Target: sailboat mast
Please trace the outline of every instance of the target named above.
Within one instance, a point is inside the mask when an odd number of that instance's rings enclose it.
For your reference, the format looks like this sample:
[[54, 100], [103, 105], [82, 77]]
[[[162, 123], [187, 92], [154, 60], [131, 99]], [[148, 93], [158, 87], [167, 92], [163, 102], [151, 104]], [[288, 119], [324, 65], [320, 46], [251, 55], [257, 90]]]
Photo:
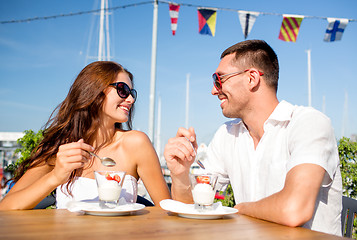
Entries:
[[155, 140], [156, 145], [155, 146], [157, 154], [159, 158], [159, 161], [161, 157], [161, 98], [159, 95], [158, 104], [158, 114], [157, 121], [156, 138], [155, 137], [156, 141]]
[[308, 106], [310, 107], [312, 106], [311, 93], [311, 49], [309, 49], [307, 50], [307, 54], [308, 70]]
[[186, 115], [185, 126], [187, 130], [189, 127], [189, 88], [190, 74], [188, 73], [186, 77]]
[[349, 92], [345, 91], [344, 109], [343, 116], [342, 129], [341, 133], [341, 137], [344, 137], [345, 136], [345, 132], [348, 124], [348, 93]]
[[105, 10], [106, 26], [106, 45], [107, 49], [106, 58], [105, 60], [111, 60], [110, 49], [110, 45], [109, 28], [109, 14], [108, 10], [109, 6], [108, 4], [108, 0], [105, 0], [105, 4], [106, 12]]
[[104, 10], [105, 0], [101, 0], [101, 4], [100, 19], [99, 39], [98, 52], [98, 61], [102, 61], [103, 60], [102, 57], [103, 44], [104, 32]]
[[152, 42], [151, 68], [150, 93], [149, 116], [149, 124], [148, 135], [153, 144], [154, 142], [154, 129], [155, 107], [155, 99], [156, 77], [156, 65], [157, 43], [157, 33], [158, 11], [158, 0], [154, 0], [153, 21]]

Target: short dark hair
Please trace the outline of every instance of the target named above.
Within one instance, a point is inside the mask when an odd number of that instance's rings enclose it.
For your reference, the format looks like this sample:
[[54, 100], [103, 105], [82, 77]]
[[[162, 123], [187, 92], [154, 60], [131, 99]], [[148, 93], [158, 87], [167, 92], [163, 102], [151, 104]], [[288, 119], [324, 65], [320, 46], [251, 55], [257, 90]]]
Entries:
[[254, 67], [264, 73], [264, 78], [267, 85], [274, 88], [276, 92], [278, 87], [279, 69], [279, 65], [277, 56], [273, 49], [263, 40], [247, 40], [238, 43], [226, 49], [221, 55], [221, 59], [225, 57], [226, 55], [235, 54], [235, 57], [233, 65], [238, 64], [244, 65], [244, 68]]

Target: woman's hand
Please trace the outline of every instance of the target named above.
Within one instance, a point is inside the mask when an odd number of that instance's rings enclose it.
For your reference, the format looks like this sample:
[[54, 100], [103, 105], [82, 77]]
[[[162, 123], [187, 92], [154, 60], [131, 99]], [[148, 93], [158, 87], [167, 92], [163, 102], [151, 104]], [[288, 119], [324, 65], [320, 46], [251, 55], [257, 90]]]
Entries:
[[83, 139], [81, 139], [77, 142], [74, 142], [66, 144], [60, 146], [56, 157], [56, 161], [55, 166], [53, 170], [53, 174], [59, 182], [59, 184], [63, 184], [67, 182], [69, 178], [71, 173], [76, 169], [82, 168], [89, 160], [91, 156], [88, 152], [90, 151], [94, 151], [93, 147], [85, 143]]

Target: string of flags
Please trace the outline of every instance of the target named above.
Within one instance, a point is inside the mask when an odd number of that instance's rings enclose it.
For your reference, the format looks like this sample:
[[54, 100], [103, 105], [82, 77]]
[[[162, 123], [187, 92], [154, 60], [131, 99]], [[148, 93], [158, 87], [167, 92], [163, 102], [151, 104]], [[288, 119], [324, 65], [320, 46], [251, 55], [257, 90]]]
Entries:
[[[182, 3], [178, 4], [164, 0], [153, 0], [142, 2], [108, 8], [105, 10], [113, 10], [124, 9], [130, 7], [135, 7], [140, 5], [151, 4], [155, 1], [159, 3], [164, 3], [169, 4], [169, 12], [171, 20], [171, 26], [172, 34], [175, 35], [178, 25], [178, 19], [180, 6], [197, 7], [199, 26], [199, 33], [206, 35], [215, 36], [215, 32], [217, 16], [217, 10], [237, 11], [239, 19], [245, 39], [246, 39], [251, 31], [256, 20], [261, 15], [282, 15], [283, 19], [279, 34], [279, 39], [283, 41], [292, 42], [296, 42], [302, 21], [306, 18], [314, 18], [325, 19], [328, 23], [323, 40], [327, 42], [334, 42], [342, 39], [343, 33], [349, 22], [357, 22], [357, 19], [335, 18], [320, 17], [310, 16], [292, 15], [258, 12], [218, 8], [211, 8]], [[25, 19], [0, 21], [1, 24], [21, 23], [42, 20], [46, 20], [63, 17], [68, 17], [99, 12], [103, 9], [95, 9], [95, 10], [64, 14], [61, 14], [50, 16], [29, 18]]]
[[[283, 14], [283, 19], [278, 38], [283, 41], [290, 42], [296, 42], [302, 21], [307, 16], [297, 15], [293, 15]], [[215, 32], [217, 16], [217, 8], [206, 8], [197, 6], [199, 33], [204, 35], [215, 36]], [[350, 20], [341, 18], [327, 18], [328, 24], [323, 41], [328, 42], [332, 42], [340, 40], [345, 29]], [[246, 39], [251, 31], [256, 20], [260, 14], [259, 12], [237, 10], [239, 21], [240, 22], [245, 39]], [[177, 29], [178, 19], [178, 14], [180, 5], [194, 6], [189, 4], [179, 4], [171, 2], [160, 1], [158, 2], [169, 3], [169, 8], [171, 20], [171, 26], [172, 34], [175, 35]]]

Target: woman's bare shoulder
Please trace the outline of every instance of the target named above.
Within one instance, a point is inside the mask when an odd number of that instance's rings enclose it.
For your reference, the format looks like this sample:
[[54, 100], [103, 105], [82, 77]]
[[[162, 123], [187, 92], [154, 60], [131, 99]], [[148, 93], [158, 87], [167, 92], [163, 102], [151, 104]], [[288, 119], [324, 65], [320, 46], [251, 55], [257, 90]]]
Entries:
[[120, 136], [120, 140], [122, 143], [122, 144], [134, 146], [140, 144], [151, 144], [151, 142], [147, 135], [143, 132], [135, 130], [129, 130], [131, 131], [126, 131], [121, 133]]
[[123, 133], [120, 139], [121, 140], [117, 142], [125, 152], [130, 153], [131, 156], [140, 158], [143, 157], [143, 154], [151, 154], [155, 151], [151, 142], [148, 136], [143, 132], [135, 130], [130, 130], [132, 131], [127, 131]]

